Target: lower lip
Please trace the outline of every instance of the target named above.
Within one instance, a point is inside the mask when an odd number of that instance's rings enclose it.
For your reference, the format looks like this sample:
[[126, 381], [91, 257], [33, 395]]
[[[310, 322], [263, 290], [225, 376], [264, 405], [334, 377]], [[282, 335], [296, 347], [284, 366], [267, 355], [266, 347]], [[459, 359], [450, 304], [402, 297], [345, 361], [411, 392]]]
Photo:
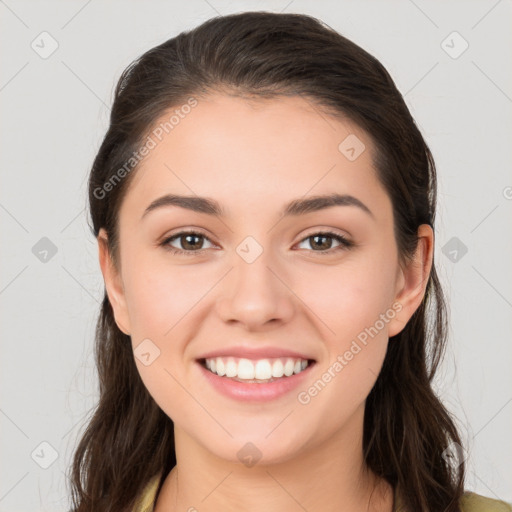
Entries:
[[272, 382], [266, 383], [247, 383], [236, 381], [230, 378], [218, 376], [207, 369], [198, 362], [198, 365], [202, 373], [210, 384], [218, 391], [222, 394], [230, 398], [244, 401], [261, 402], [273, 400], [285, 395], [298, 387], [310, 373], [311, 369], [316, 363], [310, 363], [306, 369], [297, 374], [287, 377], [278, 378]]

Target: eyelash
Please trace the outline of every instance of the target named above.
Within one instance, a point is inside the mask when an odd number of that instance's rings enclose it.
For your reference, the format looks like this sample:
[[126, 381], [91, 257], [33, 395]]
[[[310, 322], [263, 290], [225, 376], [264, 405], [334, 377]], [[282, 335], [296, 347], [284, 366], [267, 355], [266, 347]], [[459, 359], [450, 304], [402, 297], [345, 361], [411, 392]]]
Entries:
[[[186, 250], [177, 249], [169, 245], [170, 242], [183, 236], [188, 235], [193, 235], [201, 237], [211, 242], [209, 238], [202, 233], [195, 231], [183, 231], [166, 238], [160, 245], [166, 250], [175, 255], [182, 255], [191, 256], [201, 254], [208, 249], [202, 249], [194, 251], [192, 250], [184, 251]], [[341, 243], [337, 248], [320, 251], [311, 251], [323, 255], [331, 254], [340, 250], [347, 250], [353, 247], [355, 243], [349, 240], [342, 235], [329, 231], [323, 231], [314, 233], [302, 239], [299, 243], [318, 235], [330, 237]]]

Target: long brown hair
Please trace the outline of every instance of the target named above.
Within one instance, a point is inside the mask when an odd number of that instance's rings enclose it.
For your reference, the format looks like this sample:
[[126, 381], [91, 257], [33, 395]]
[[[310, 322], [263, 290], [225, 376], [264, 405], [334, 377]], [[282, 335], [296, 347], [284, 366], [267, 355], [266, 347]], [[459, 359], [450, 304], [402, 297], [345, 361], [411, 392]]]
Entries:
[[[437, 183], [434, 159], [392, 78], [376, 58], [320, 21], [308, 15], [247, 12], [210, 19], [191, 31], [181, 33], [147, 52], [126, 67], [117, 84], [108, 129], [92, 165], [89, 182], [89, 202], [93, 233], [96, 238], [101, 227], [107, 231], [109, 252], [116, 266], [118, 261], [118, 210], [138, 165], [126, 166], [161, 115], [170, 109], [213, 92], [272, 98], [282, 95], [301, 95], [325, 112], [349, 119], [368, 133], [377, 148], [374, 163], [379, 178], [392, 200], [395, 236], [401, 260], [408, 261], [417, 246], [417, 227], [425, 222], [434, 228]], [[433, 264], [422, 303], [403, 330], [390, 341], [382, 369], [366, 401], [363, 442], [364, 458], [369, 468], [400, 490], [404, 507], [418, 512], [459, 510], [459, 500], [464, 490], [465, 462], [445, 455], [462, 444], [453, 419], [432, 389], [432, 380], [445, 349], [447, 333], [447, 312], [444, 296]], [[118, 329], [105, 291], [96, 330], [95, 356], [99, 377], [99, 401], [74, 454], [70, 477], [74, 512], [129, 511], [149, 480], [160, 473], [165, 477], [176, 463], [172, 421], [149, 395], [136, 368], [130, 337]]]

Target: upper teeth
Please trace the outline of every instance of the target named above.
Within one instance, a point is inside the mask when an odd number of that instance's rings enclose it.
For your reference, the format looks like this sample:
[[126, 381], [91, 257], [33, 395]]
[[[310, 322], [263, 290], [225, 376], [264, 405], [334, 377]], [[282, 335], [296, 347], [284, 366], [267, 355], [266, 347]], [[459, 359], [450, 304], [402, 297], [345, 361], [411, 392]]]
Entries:
[[300, 358], [281, 358], [252, 360], [243, 358], [225, 357], [218, 357], [205, 360], [206, 366], [209, 370], [220, 376], [232, 377], [236, 377], [249, 380], [254, 379], [262, 380], [269, 379], [273, 377], [278, 378], [284, 376], [290, 376], [299, 373], [308, 366], [308, 361]]

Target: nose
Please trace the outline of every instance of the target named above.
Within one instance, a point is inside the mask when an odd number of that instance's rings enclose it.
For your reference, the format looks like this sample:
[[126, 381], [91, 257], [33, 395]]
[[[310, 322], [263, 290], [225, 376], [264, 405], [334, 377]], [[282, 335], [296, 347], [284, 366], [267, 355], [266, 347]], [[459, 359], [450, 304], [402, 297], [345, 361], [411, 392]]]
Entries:
[[248, 263], [241, 258], [235, 259], [234, 267], [225, 278], [220, 296], [218, 297], [216, 305], [217, 313], [222, 320], [227, 323], [238, 323], [248, 330], [256, 330], [267, 327], [267, 324], [286, 323], [292, 318], [295, 311], [294, 301], [295, 297], [286, 278], [286, 272], [275, 261], [271, 262], [264, 251], [256, 261]]

